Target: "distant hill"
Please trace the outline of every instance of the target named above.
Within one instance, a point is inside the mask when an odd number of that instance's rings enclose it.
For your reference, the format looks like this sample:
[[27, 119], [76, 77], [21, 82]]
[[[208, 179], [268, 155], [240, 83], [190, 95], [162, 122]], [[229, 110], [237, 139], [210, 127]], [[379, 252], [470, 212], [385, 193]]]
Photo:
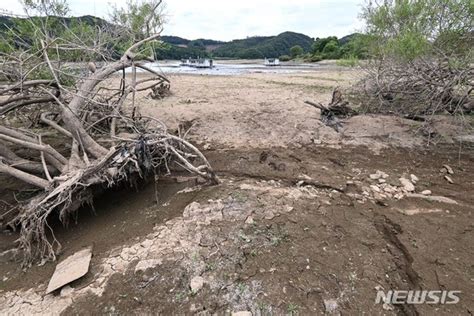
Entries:
[[[256, 36], [243, 39], [238, 39], [227, 42], [208, 39], [200, 39], [190, 40], [182, 37], [166, 35], [161, 37], [162, 45], [158, 45], [156, 49], [156, 57], [159, 59], [177, 59], [203, 57], [214, 57], [243, 59], [272, 58], [278, 57], [284, 55], [290, 55], [290, 48], [296, 45], [301, 46], [306, 54], [311, 52], [314, 39], [301, 33], [289, 32], [284, 32], [275, 36]], [[113, 29], [113, 26], [103, 19], [92, 16], [83, 16], [70, 18], [50, 17], [49, 19], [53, 33], [60, 32], [64, 24], [70, 26], [81, 22], [91, 26], [111, 26], [106, 29]], [[25, 29], [26, 18], [3, 16], [0, 15], [0, 41], [3, 36], [7, 34], [9, 28], [16, 29]], [[340, 46], [344, 46], [357, 36], [358, 32], [345, 36], [338, 40]], [[31, 41], [30, 35], [24, 33], [22, 45], [28, 46]], [[44, 19], [41, 17], [34, 17], [31, 19]], [[120, 46], [120, 41], [116, 44]], [[0, 50], [2, 46], [0, 42]]]
[[270, 58], [290, 54], [290, 48], [296, 45], [300, 45], [306, 52], [310, 51], [312, 44], [314, 40], [306, 35], [292, 32], [285, 32], [275, 36], [259, 36], [225, 42], [205, 39], [189, 40], [175, 36], [162, 36], [162, 41], [168, 45], [163, 49], [158, 52], [159, 57], [165, 59], [178, 59], [190, 57], [206, 57], [211, 56], [216, 57], [237, 58], [248, 59], [269, 57]]
[[339, 43], [341, 46], [346, 44], [348, 43], [354, 39], [358, 36], [362, 34], [360, 33], [353, 33], [348, 35], [347, 35], [339, 39]]
[[272, 58], [290, 54], [290, 48], [296, 45], [301, 46], [305, 52], [309, 51], [314, 40], [311, 38], [303, 34], [291, 32], [285, 32], [276, 36], [264, 37], [251, 37], [246, 39], [236, 40], [232, 41], [221, 46], [213, 51], [213, 55], [217, 57], [245, 58], [263, 58], [265, 57]]

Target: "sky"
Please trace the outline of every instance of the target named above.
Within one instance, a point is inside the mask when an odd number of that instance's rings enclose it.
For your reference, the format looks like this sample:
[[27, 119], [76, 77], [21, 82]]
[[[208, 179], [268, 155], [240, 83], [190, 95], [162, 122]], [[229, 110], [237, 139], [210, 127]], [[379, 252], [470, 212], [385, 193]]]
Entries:
[[[285, 31], [299, 32], [315, 38], [335, 35], [341, 37], [362, 29], [363, 25], [359, 18], [359, 14], [364, 1], [360, 0], [239, 0], [232, 1], [218, 0], [165, 0], [166, 6], [167, 23], [164, 28], [163, 35], [173, 35], [190, 39], [205, 38], [225, 41], [253, 36], [263, 36], [276, 35]], [[93, 15], [106, 18], [113, 6], [122, 7], [127, 0], [68, 0], [72, 15], [76, 16], [87, 15]], [[0, 9], [17, 14], [23, 13], [19, 0], [1, 0]]]

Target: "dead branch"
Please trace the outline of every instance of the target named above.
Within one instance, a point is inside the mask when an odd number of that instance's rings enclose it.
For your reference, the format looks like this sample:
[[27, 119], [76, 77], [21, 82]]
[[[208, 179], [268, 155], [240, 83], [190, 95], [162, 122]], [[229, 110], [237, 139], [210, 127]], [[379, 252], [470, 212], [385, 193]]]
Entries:
[[[66, 225], [69, 217], [85, 203], [92, 203], [96, 187], [109, 187], [127, 182], [136, 177], [155, 179], [174, 170], [186, 170], [199, 176], [213, 184], [218, 183], [218, 179], [204, 155], [190, 143], [169, 133], [166, 126], [158, 119], [139, 115], [136, 93], [151, 89], [154, 95], [163, 97], [170, 86], [170, 80], [144, 63], [150, 59], [139, 55], [143, 45], [159, 38], [159, 33], [138, 37], [143, 39], [131, 45], [118, 60], [111, 58], [108, 52], [110, 42], [100, 40], [101, 33], [95, 34], [98, 38], [84, 39], [76, 34], [69, 34], [73, 40], [52, 36], [39, 25], [37, 30], [39, 47], [29, 47], [19, 54], [6, 55], [1, 71], [10, 82], [0, 87], [0, 151], [0, 172], [41, 189], [30, 199], [20, 203], [17, 208], [18, 212], [9, 225], [20, 230], [18, 244], [24, 254], [24, 264], [30, 264], [37, 259], [54, 259], [61, 246], [47, 222], [50, 214], [58, 214], [61, 221]], [[95, 60], [87, 60], [82, 63], [69, 65], [61, 59], [61, 54], [75, 50], [100, 56], [101, 62], [91, 64]], [[119, 72], [123, 72], [120, 87], [114, 89], [100, 84]], [[23, 158], [14, 152], [17, 147], [23, 147], [31, 157]], [[137, 68], [149, 73], [151, 77], [137, 80]], [[37, 79], [38, 72], [46, 72], [49, 79]], [[131, 77], [124, 71], [132, 67]], [[109, 30], [108, 35], [118, 33], [117, 30]], [[131, 93], [132, 99], [131, 105], [126, 102]], [[154, 8], [158, 8], [162, 1], [156, 1]], [[88, 39], [95, 44], [87, 44]], [[52, 135], [51, 140], [45, 135]]]
[[4, 173], [14, 177], [24, 182], [31, 184], [35, 186], [46, 190], [49, 186], [49, 182], [48, 181], [41, 178], [15, 168], [8, 165], [4, 163], [0, 160], [0, 173]]
[[305, 103], [314, 107], [321, 111], [321, 121], [326, 125], [334, 129], [338, 132], [342, 126], [341, 118], [347, 118], [352, 116], [357, 115], [357, 111], [351, 108], [348, 101], [344, 100], [342, 93], [338, 87], [333, 90], [331, 102], [326, 106], [322, 105], [321, 103], [317, 103], [309, 101], [305, 101]]

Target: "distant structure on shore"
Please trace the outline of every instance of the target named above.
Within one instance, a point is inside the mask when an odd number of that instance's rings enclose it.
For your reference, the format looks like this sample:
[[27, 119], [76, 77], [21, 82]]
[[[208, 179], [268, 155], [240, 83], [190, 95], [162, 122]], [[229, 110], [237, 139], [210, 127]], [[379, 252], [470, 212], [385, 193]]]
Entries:
[[212, 68], [214, 67], [212, 59], [204, 59], [202, 58], [194, 59], [188, 58], [190, 59], [183, 59], [182, 58], [180, 66], [185, 66], [197, 68]]
[[266, 65], [264, 66], [279, 66], [280, 64], [280, 60], [277, 58], [265, 58], [264, 64]]

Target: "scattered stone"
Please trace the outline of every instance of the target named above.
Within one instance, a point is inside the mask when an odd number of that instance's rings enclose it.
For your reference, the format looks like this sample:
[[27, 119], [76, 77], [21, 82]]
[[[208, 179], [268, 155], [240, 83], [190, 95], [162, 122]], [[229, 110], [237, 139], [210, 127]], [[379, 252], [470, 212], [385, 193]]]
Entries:
[[398, 193], [394, 195], [394, 198], [398, 200], [402, 199], [404, 195], [402, 193]]
[[381, 185], [382, 184], [386, 183], [386, 180], [382, 178], [378, 179], [378, 181]]
[[448, 165], [443, 165], [443, 167], [447, 172], [449, 174], [454, 174], [454, 172], [452, 168]]
[[197, 276], [192, 278], [190, 283], [190, 287], [193, 293], [197, 293], [200, 289], [201, 290], [204, 285], [204, 278], [200, 276]]
[[266, 210], [264, 214], [264, 218], [268, 220], [271, 220], [277, 216], [279, 216], [279, 214], [275, 214], [273, 211], [269, 210]]
[[425, 190], [421, 192], [421, 194], [427, 196], [427, 195], [431, 195], [432, 193], [433, 192], [429, 190]]
[[245, 221], [246, 224], [254, 224], [255, 222], [253, 218], [251, 217], [253, 216], [248, 216], [246, 220]]
[[374, 174], [370, 174], [369, 177], [370, 179], [375, 180], [384, 179], [388, 178], [389, 175], [386, 173], [379, 170], [377, 170]]
[[410, 178], [412, 183], [416, 184], [419, 180], [419, 179], [416, 175], [412, 174], [411, 173]]
[[374, 192], [374, 196], [373, 194], [374, 199], [378, 202], [383, 200], [385, 196], [377, 192]]
[[399, 180], [402, 185], [403, 189], [407, 191], [407, 192], [411, 192], [415, 191], [415, 187], [411, 181], [405, 178], [399, 178]]
[[375, 185], [371, 185], [370, 187], [372, 190], [373, 191], [378, 193], [379, 191], [380, 193], [380, 188], [379, 187]]
[[324, 300], [324, 304], [326, 313], [332, 313], [336, 311], [338, 307], [338, 303], [337, 300], [331, 299], [327, 300]]
[[387, 193], [396, 193], [397, 189], [390, 185], [388, 185], [384, 187], [384, 191]]
[[381, 179], [380, 178], [381, 176], [377, 173], [373, 174], [371, 174], [369, 175], [370, 179], [375, 180]]
[[60, 297], [67, 297], [72, 296], [70, 295], [74, 292], [74, 288], [70, 287], [72, 286], [67, 285], [63, 287], [60, 292]]
[[452, 178], [446, 175], [443, 177], [451, 184], [452, 184], [455, 182], [451, 179]]

